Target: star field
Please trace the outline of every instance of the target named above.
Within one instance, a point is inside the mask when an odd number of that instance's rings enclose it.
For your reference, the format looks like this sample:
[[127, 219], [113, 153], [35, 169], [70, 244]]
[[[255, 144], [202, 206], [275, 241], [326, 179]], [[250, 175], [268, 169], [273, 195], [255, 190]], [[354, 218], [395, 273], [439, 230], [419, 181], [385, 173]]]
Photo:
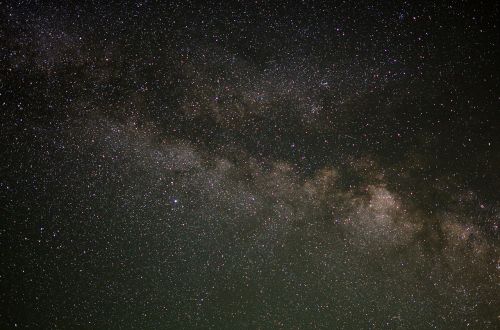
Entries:
[[377, 328], [492, 329], [500, 327], [500, 188], [499, 111], [500, 102], [498, 4], [489, 1], [393, 2], [240, 1], [227, 3], [165, 2], [88, 2], [51, 5], [36, 1], [2, 2], [1, 21], [0, 203], [1, 328], [135, 328], [366, 329]]

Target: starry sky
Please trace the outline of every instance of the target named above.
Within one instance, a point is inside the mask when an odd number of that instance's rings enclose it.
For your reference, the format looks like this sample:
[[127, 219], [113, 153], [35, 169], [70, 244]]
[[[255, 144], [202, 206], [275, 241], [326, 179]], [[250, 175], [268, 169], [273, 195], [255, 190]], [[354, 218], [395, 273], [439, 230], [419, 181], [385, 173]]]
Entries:
[[57, 5], [39, 1], [3, 1], [0, 16], [1, 63], [0, 164], [0, 328], [30, 328], [247, 329], [399, 329], [491, 329], [500, 327], [500, 148], [499, 3], [494, 1], [240, 1], [229, 2], [69, 1]]

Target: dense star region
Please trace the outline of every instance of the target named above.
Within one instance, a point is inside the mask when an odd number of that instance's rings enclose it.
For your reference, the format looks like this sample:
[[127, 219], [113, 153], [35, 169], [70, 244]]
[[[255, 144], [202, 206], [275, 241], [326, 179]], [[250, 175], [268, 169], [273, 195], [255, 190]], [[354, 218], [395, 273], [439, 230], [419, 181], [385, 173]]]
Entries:
[[500, 329], [500, 152], [499, 3], [494, 1], [230, 1], [218, 2], [86, 1], [52, 4], [42, 1], [8, 1], [1, 3], [0, 221], [0, 328], [181, 329], [185, 328], [326, 329]]

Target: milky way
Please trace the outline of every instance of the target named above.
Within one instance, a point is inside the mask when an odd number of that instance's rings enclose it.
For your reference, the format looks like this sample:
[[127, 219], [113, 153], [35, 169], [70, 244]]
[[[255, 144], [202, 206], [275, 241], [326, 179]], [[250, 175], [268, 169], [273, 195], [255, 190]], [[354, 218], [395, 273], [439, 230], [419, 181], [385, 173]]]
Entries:
[[295, 329], [322, 328], [370, 329], [375, 328], [500, 328], [500, 174], [498, 111], [500, 104], [498, 4], [478, 1], [425, 4], [406, 2], [251, 2], [215, 4], [97, 3], [46, 5], [35, 1], [3, 4], [2, 26], [0, 193], [1, 327], [66, 328], [272, 328]]

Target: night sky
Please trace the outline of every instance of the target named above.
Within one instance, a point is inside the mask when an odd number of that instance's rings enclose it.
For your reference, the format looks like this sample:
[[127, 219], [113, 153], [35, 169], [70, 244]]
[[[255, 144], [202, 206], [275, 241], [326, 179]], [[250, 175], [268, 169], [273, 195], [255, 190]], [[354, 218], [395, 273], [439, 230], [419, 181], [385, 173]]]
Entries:
[[0, 5], [0, 105], [0, 328], [190, 329], [394, 329], [500, 329], [500, 18], [500, 3], [493, 1], [272, 1], [176, 2], [66, 1], [58, 6], [42, 1], [3, 1]]

